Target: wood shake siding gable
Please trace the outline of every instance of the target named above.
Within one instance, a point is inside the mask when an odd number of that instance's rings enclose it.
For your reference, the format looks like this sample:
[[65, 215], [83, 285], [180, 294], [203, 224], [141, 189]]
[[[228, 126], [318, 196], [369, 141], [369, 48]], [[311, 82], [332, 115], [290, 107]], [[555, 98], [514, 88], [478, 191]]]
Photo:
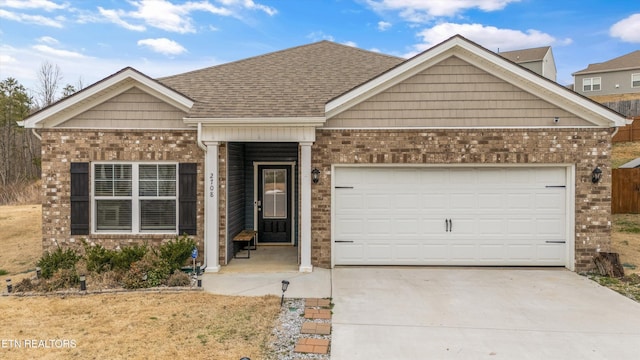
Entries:
[[62, 128], [117, 128], [182, 129], [186, 128], [183, 119], [187, 114], [161, 100], [134, 87], [83, 113], [58, 126]]
[[325, 128], [365, 128], [380, 127], [384, 128], [413, 127], [507, 127], [551, 126], [555, 117], [560, 117], [562, 126], [588, 126], [592, 124], [509, 83], [456, 57], [451, 57], [400, 83], [393, 86], [327, 121]]

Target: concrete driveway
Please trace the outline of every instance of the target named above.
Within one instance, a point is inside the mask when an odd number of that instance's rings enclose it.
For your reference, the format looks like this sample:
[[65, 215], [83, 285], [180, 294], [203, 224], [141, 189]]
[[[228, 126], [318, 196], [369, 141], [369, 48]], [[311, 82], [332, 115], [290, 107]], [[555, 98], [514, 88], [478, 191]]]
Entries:
[[334, 306], [331, 360], [376, 359], [573, 359], [640, 359], [640, 304], [618, 294], [570, 271], [558, 269], [398, 268], [369, 267], [365, 268], [335, 268], [333, 272], [332, 293]]

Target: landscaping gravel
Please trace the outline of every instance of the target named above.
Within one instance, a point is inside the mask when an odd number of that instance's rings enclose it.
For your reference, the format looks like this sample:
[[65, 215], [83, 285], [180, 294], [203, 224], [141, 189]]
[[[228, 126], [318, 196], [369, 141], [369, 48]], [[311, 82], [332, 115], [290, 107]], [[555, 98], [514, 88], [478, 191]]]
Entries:
[[330, 323], [330, 320], [308, 320], [304, 318], [305, 303], [305, 299], [286, 299], [280, 311], [278, 326], [272, 332], [272, 340], [269, 346], [270, 350], [267, 359], [272, 360], [287, 360], [310, 359], [330, 359], [330, 355], [295, 353], [294, 348], [299, 338], [304, 337], [306, 338], [331, 339], [331, 335], [316, 335], [300, 334], [301, 327], [305, 321], [311, 321], [325, 323]]

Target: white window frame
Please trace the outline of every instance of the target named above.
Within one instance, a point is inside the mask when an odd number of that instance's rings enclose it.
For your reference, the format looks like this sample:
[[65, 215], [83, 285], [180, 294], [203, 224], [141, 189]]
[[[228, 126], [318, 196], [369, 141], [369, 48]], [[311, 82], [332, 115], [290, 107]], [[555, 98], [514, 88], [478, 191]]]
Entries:
[[[640, 73], [635, 73], [631, 75], [631, 87], [634, 88], [640, 88]], [[638, 82], [638, 85], [636, 86], [634, 86], [634, 82]], [[636, 78], [636, 80], [633, 79]]]
[[[178, 234], [179, 228], [179, 168], [177, 162], [135, 162], [113, 161], [107, 161], [105, 162], [92, 162], [91, 167], [90, 179], [91, 193], [91, 222], [92, 234]], [[131, 196], [121, 196], [117, 197], [107, 196], [95, 196], [95, 169], [96, 165], [105, 165], [120, 165], [124, 164], [131, 165], [132, 177], [132, 185]], [[176, 168], [176, 190], [174, 196], [160, 196], [152, 197], [139, 195], [139, 181], [140, 183], [139, 168], [140, 165], [174, 165]], [[141, 230], [141, 217], [140, 200], [174, 200], [176, 205], [176, 210], [175, 229], [171, 230]], [[97, 230], [97, 200], [131, 200], [131, 230]]]
[[[602, 87], [601, 81], [601, 77], [594, 77], [590, 78], [583, 78], [583, 84], [582, 86], [583, 92], [588, 92], [601, 91]], [[596, 82], [598, 86], [598, 90], [594, 89]], [[589, 82], [589, 84], [588, 85], [585, 83]], [[588, 89], [585, 87], [589, 86], [589, 88]]]

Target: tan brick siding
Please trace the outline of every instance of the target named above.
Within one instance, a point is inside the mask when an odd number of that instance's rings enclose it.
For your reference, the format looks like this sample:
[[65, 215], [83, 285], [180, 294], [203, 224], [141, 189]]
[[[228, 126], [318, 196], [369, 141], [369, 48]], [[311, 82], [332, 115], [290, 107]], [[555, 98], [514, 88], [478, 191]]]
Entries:
[[93, 131], [62, 129], [47, 129], [42, 132], [42, 174], [44, 194], [43, 211], [43, 247], [45, 251], [53, 249], [57, 246], [80, 247], [83, 239], [92, 244], [100, 244], [108, 248], [115, 248], [133, 244], [147, 242], [154, 245], [174, 239], [176, 235], [156, 235], [146, 234], [142, 235], [122, 234], [112, 235], [98, 234], [70, 236], [70, 162], [116, 161], [169, 161], [198, 163], [198, 195], [197, 234], [194, 238], [198, 244], [201, 262], [203, 257], [204, 211], [203, 195], [204, 183], [204, 153], [196, 144], [196, 131], [127, 131], [107, 130]]
[[[576, 271], [583, 271], [592, 267], [592, 258], [597, 251], [608, 251], [610, 247], [611, 220], [610, 215], [611, 174], [610, 159], [612, 129], [553, 129], [553, 131], [533, 129], [498, 129], [476, 130], [457, 129], [453, 130], [402, 130], [394, 131], [372, 130], [319, 130], [312, 151], [312, 166], [321, 170], [321, 181], [313, 185], [312, 202], [312, 264], [319, 267], [331, 267], [331, 164], [519, 164], [574, 164], [576, 174], [575, 225]], [[604, 175], [601, 182], [594, 185], [591, 181], [591, 172], [596, 165], [600, 166]]]

